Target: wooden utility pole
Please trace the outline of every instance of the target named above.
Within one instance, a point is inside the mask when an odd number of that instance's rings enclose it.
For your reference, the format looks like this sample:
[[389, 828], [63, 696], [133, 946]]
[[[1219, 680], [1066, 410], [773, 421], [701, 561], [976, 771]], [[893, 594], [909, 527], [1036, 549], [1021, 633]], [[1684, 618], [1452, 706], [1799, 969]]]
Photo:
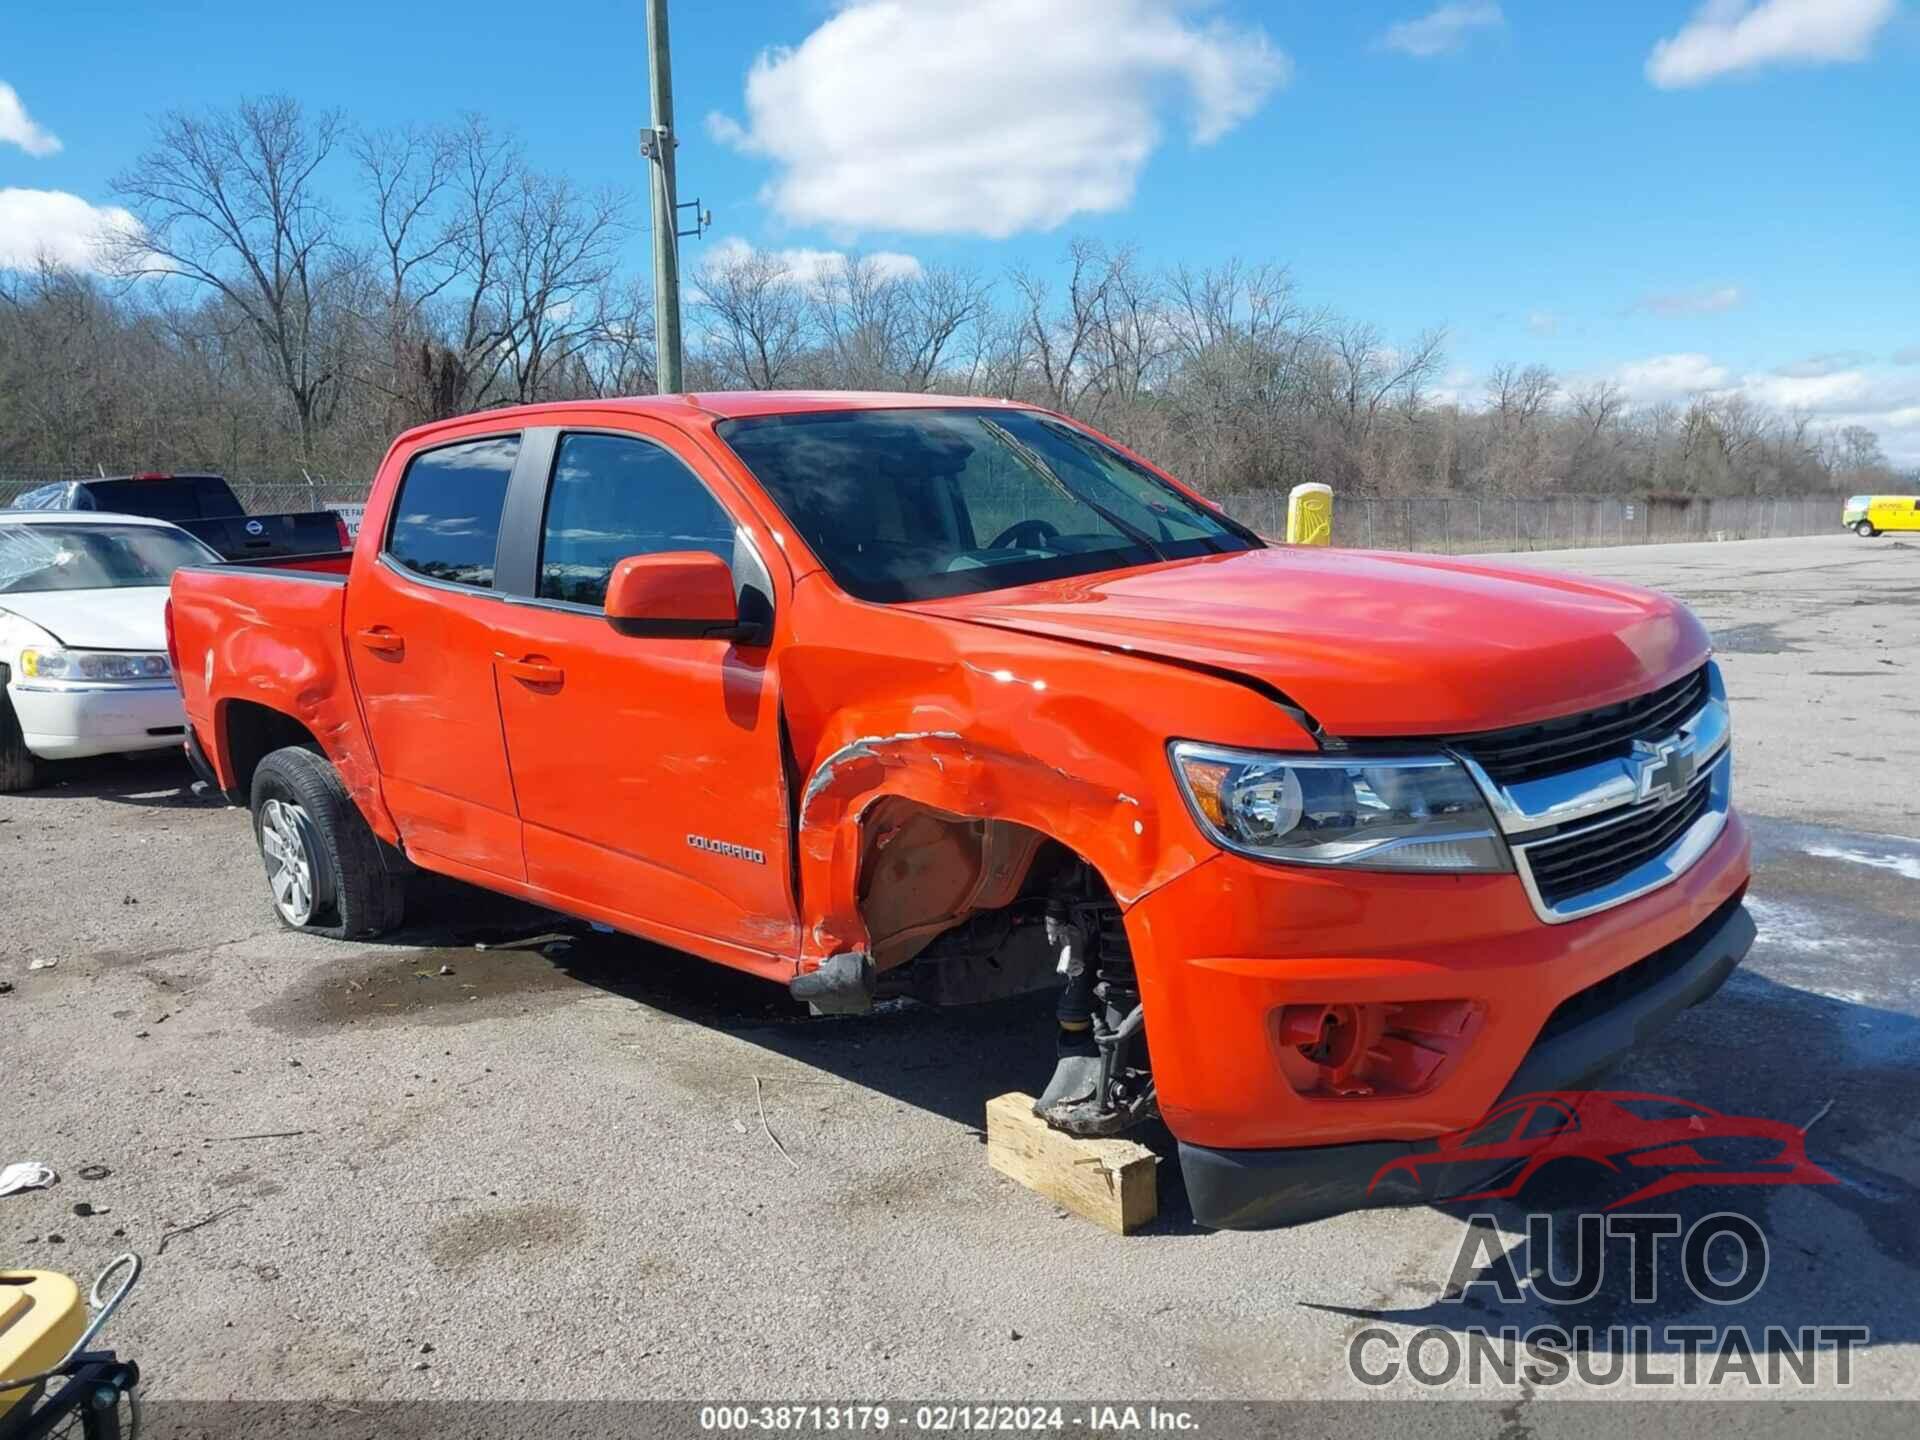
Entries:
[[651, 187], [657, 384], [659, 393], [677, 393], [683, 389], [683, 361], [678, 253], [678, 206], [675, 174], [673, 116], [667, 0], [647, 0], [647, 31], [652, 124], [641, 147], [652, 163]]

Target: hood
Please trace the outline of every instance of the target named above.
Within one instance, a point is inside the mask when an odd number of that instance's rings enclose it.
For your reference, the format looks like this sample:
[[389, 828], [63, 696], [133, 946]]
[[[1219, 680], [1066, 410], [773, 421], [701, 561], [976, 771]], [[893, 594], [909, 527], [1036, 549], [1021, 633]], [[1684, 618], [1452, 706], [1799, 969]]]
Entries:
[[164, 607], [170, 590], [164, 584], [130, 587], [13, 593], [0, 593], [0, 610], [19, 616], [42, 629], [64, 648], [157, 651], [165, 650]]
[[1281, 691], [1332, 735], [1383, 737], [1467, 733], [1523, 724], [1606, 705], [1656, 688], [1700, 665], [1710, 650], [1707, 632], [1684, 605], [1656, 592], [1567, 574], [1430, 557], [1303, 547], [1272, 548], [921, 603], [922, 612], [1237, 672]]

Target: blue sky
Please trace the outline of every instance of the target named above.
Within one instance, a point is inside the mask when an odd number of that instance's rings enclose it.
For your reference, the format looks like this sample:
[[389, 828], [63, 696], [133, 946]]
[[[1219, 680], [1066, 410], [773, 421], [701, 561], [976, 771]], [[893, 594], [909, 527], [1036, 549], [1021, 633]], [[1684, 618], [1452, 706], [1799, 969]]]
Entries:
[[[1773, 404], [1812, 408], [1825, 423], [1870, 422], [1902, 461], [1920, 465], [1920, 21], [1911, 0], [1466, 0], [1338, 5], [1302, 0], [945, 0], [681, 4], [673, 14], [682, 191], [714, 209], [715, 239], [775, 248], [880, 250], [998, 270], [1055, 262], [1070, 234], [1137, 245], [1149, 261], [1265, 258], [1290, 264], [1304, 300], [1374, 321], [1392, 337], [1447, 325], [1450, 386], [1470, 400], [1492, 364], [1538, 360], [1571, 377], [1615, 377], [1642, 403], [1700, 388], [1742, 388]], [[142, 147], [153, 112], [279, 90], [371, 125], [442, 120], [472, 108], [519, 132], [539, 165], [642, 190], [634, 130], [646, 120], [642, 7], [582, 0], [530, 21], [526, 5], [470, 0], [456, 8], [338, 0], [324, 8], [69, 2], [0, 13], [0, 186], [0, 259], [111, 200], [111, 176]]]

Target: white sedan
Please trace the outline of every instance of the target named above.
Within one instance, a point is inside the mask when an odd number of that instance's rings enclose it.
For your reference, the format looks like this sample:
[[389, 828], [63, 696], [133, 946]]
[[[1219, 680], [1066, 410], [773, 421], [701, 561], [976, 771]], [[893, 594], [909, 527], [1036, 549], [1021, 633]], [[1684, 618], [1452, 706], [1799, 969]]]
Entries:
[[175, 525], [148, 518], [91, 512], [0, 512], [0, 793], [28, 789], [37, 781], [38, 761], [182, 746], [185, 717], [166, 651], [164, 612], [172, 573], [182, 565], [220, 563], [219, 554]]

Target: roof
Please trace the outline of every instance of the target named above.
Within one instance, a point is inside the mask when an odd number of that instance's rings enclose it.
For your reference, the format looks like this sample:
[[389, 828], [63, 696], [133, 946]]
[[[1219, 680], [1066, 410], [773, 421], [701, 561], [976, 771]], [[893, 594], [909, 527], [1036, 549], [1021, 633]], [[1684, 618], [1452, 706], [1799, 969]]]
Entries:
[[906, 392], [848, 391], [732, 391], [728, 392], [700, 392], [670, 397], [641, 397], [619, 402], [645, 408], [658, 401], [681, 402], [720, 418], [823, 411], [917, 408], [982, 407], [1026, 408], [1009, 401], [988, 397]]
[[87, 510], [0, 509], [0, 524], [62, 524], [66, 525], [117, 524], [128, 524], [178, 531], [180, 527], [168, 521], [152, 517]]
[[544, 402], [470, 412], [415, 428], [424, 431], [480, 418], [537, 421], [543, 416], [590, 409], [621, 410], [680, 422], [696, 416], [721, 420], [763, 415], [845, 410], [964, 407], [1033, 408], [1015, 402], [989, 397], [906, 392], [797, 390], [749, 391], [690, 392], [661, 395], [590, 398]]

